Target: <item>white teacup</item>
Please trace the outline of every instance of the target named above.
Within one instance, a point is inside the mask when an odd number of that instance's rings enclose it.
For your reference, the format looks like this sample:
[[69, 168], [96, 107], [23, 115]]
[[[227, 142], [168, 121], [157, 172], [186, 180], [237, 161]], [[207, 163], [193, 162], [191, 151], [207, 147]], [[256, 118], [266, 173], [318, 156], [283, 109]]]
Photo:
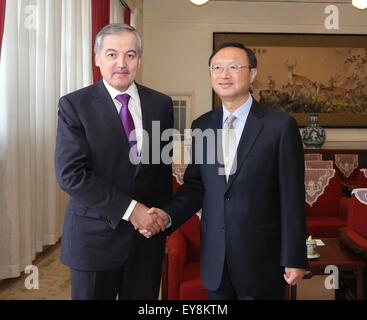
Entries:
[[317, 255], [316, 246], [317, 248], [316, 241], [313, 239], [309, 240], [306, 240], [307, 250], [307, 256], [311, 256], [312, 257], [316, 255]]

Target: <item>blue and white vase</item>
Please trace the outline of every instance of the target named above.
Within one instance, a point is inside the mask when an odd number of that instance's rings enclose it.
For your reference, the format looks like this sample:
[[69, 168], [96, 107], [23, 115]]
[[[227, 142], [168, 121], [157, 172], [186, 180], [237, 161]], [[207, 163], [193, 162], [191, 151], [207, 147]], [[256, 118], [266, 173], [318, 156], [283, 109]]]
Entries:
[[304, 145], [308, 148], [321, 148], [321, 147], [324, 143], [326, 139], [326, 135], [325, 130], [320, 126], [319, 121], [318, 115], [310, 115], [309, 122], [308, 124], [302, 132], [302, 138]]

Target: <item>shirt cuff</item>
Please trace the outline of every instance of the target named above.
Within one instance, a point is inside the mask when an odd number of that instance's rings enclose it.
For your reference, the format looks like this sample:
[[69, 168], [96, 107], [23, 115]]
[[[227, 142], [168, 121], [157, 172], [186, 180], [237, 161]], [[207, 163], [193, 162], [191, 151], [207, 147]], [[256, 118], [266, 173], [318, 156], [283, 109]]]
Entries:
[[122, 218], [124, 220], [129, 221], [130, 216], [135, 207], [137, 203], [137, 201], [136, 200], [132, 200], [129, 206], [125, 212]]
[[167, 214], [169, 220], [166, 226], [166, 229], [170, 228], [172, 226], [172, 222], [171, 218], [169, 214]]

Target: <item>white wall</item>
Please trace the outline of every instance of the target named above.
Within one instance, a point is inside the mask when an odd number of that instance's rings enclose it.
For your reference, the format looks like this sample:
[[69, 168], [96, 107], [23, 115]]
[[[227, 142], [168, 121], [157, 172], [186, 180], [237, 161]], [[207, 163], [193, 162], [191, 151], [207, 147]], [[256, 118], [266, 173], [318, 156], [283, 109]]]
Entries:
[[[143, 83], [168, 94], [185, 95], [192, 95], [191, 121], [211, 109], [212, 93], [210, 85], [207, 60], [212, 50], [213, 32], [266, 32], [367, 34], [367, 10], [362, 11], [354, 8], [348, 4], [338, 4], [340, 19], [340, 30], [325, 30], [324, 21], [327, 16], [324, 12], [326, 5], [317, 3], [273, 3], [257, 1], [249, 2], [223, 1], [210, 1], [206, 5], [199, 7], [193, 5], [187, 0], [144, 0], [144, 45], [143, 68]], [[327, 142], [367, 141], [367, 129], [327, 129]]]

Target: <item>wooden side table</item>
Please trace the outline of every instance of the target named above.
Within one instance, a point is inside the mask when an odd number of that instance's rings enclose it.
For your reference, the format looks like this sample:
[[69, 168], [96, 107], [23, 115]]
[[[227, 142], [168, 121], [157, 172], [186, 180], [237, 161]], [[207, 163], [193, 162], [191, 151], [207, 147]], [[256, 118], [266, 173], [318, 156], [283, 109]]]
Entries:
[[[350, 272], [355, 280], [356, 282], [356, 300], [364, 300], [363, 274], [366, 263], [364, 260], [357, 256], [341, 243], [338, 238], [325, 238], [321, 240], [325, 243], [325, 246], [318, 246], [317, 250], [320, 254], [320, 258], [312, 260], [309, 260], [309, 269], [310, 273], [303, 278], [308, 279], [315, 275], [325, 275], [325, 268], [329, 265], [333, 265], [337, 266], [339, 270], [339, 274], [342, 272]], [[290, 300], [296, 300], [297, 286], [290, 286]]]

